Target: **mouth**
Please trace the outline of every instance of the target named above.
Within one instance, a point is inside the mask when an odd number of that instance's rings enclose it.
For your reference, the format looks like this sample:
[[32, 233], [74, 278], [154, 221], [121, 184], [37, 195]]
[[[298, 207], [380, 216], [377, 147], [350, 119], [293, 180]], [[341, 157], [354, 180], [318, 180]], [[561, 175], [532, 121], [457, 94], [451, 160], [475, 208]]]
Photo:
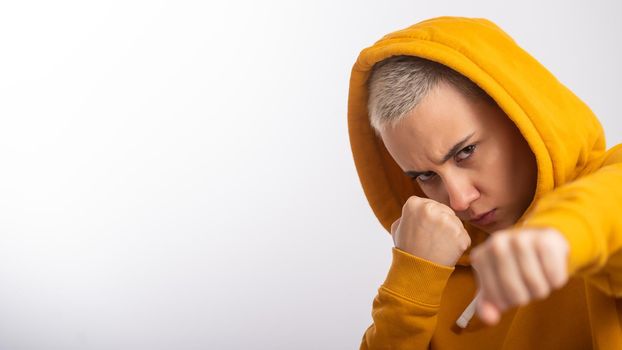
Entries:
[[495, 218], [496, 208], [488, 212], [482, 214], [468, 221], [476, 225], [483, 226], [488, 225], [493, 222]]

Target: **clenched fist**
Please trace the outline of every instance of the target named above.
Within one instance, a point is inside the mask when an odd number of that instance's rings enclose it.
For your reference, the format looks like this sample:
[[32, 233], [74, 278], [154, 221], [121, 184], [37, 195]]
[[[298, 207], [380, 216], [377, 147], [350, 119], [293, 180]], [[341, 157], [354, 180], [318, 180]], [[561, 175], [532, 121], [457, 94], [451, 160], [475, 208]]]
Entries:
[[526, 304], [534, 300], [542, 299], [548, 296], [551, 292], [564, 286], [568, 280], [567, 261], [569, 250], [568, 242], [557, 230], [550, 228], [522, 228], [497, 231], [485, 242], [473, 249], [470, 255], [472, 265], [478, 276], [478, 291], [477, 312], [481, 320], [490, 325], [496, 324], [499, 320], [502, 312], [512, 307]]
[[391, 234], [396, 248], [423, 259], [446, 266], [453, 267], [459, 258], [471, 244], [470, 238], [462, 223], [451, 208], [434, 200], [415, 196], [410, 196], [402, 208], [402, 216], [391, 225]]

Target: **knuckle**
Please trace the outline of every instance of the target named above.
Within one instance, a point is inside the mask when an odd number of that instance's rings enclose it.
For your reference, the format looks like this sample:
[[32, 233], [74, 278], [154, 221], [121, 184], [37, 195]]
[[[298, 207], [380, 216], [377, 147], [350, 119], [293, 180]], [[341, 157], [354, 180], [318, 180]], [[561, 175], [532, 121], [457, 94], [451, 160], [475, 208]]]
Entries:
[[470, 240], [464, 240], [461, 244], [459, 248], [460, 248], [462, 252], [466, 251], [470, 246]]
[[533, 238], [533, 244], [536, 249], [546, 249], [547, 245], [548, 247], [548, 242], [547, 238], [543, 235], [538, 235]]
[[525, 252], [529, 250], [530, 244], [529, 240], [526, 237], [522, 236], [515, 236], [511, 241], [512, 247], [518, 252]]
[[465, 230], [462, 234], [464, 245], [464, 250], [468, 249], [471, 245], [472, 241], [470, 236]]
[[444, 213], [441, 213], [439, 219], [440, 223], [446, 226], [447, 226], [451, 225], [452, 221], [453, 221], [450, 215], [446, 213], [442, 212]]
[[406, 212], [411, 211], [415, 208], [415, 204], [413, 200], [410, 198], [414, 198], [412, 197], [411, 197], [407, 199], [402, 208], [402, 212], [403, 214]]
[[505, 243], [502, 239], [494, 237], [497, 239], [493, 239], [490, 243], [490, 248], [491, 253], [497, 257], [501, 257], [506, 254], [507, 248]]
[[425, 203], [423, 199], [419, 197], [415, 196], [410, 196], [406, 201], [403, 206], [403, 210], [413, 210]]
[[416, 196], [409, 196], [411, 197], [407, 198], [405, 205], [411, 205], [415, 204], [419, 202], [420, 198]]
[[503, 233], [499, 233], [501, 234], [496, 234], [492, 237], [492, 241], [496, 243], [496, 244], [503, 245], [508, 242], [510, 237], [507, 234]]
[[547, 234], [543, 234], [539, 235], [534, 236], [534, 244], [536, 248], [540, 250], [544, 253], [555, 246], [556, 244], [556, 239], [554, 236]]
[[422, 210], [428, 214], [431, 214], [437, 211], [436, 209], [436, 205], [432, 202], [431, 201], [427, 201], [422, 204]]

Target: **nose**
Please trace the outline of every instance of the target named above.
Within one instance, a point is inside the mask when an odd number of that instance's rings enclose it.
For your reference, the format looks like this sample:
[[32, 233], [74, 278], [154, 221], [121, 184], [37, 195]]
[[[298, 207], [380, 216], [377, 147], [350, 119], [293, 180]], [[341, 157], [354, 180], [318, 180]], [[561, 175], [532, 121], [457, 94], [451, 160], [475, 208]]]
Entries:
[[479, 192], [469, 177], [462, 175], [454, 175], [445, 179], [445, 184], [450, 206], [454, 211], [459, 212], [465, 211], [470, 207], [471, 203], [479, 197]]

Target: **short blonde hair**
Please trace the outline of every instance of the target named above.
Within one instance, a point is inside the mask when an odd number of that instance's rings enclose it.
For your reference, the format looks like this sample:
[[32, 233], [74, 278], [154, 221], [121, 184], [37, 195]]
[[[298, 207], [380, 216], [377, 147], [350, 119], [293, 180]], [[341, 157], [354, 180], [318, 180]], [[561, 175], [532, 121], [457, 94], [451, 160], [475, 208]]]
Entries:
[[487, 93], [469, 79], [452, 69], [439, 63], [416, 56], [394, 56], [379, 62], [374, 65], [369, 79], [367, 83], [369, 92], [368, 107], [370, 122], [377, 135], [389, 124], [392, 128], [411, 111], [435, 87], [441, 82], [446, 82], [451, 84], [467, 97], [474, 99], [483, 99], [493, 104], [497, 104]]

